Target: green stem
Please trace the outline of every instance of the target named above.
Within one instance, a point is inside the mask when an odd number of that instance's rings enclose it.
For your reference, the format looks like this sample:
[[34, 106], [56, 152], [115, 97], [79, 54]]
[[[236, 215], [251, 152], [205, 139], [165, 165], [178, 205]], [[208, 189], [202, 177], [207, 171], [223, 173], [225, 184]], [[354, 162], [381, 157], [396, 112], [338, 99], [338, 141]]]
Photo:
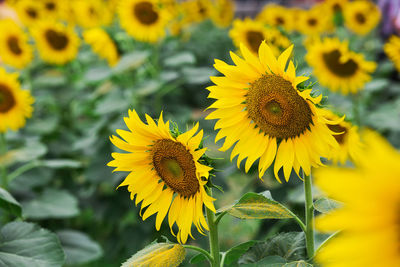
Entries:
[[306, 226], [303, 222], [299, 217], [289, 210], [288, 209], [289, 213], [293, 216], [293, 218], [298, 224], [303, 231], [306, 232]]
[[359, 91], [357, 94], [353, 94], [352, 97], [352, 98], [353, 116], [355, 124], [359, 126], [361, 126], [361, 123], [360, 106], [361, 93]]
[[195, 246], [187, 245], [183, 245], [184, 248], [193, 250], [197, 251], [201, 253], [207, 258], [210, 263], [214, 262], [213, 261], [213, 259], [211, 255], [205, 250], [199, 247]]
[[312, 187], [311, 174], [308, 176], [303, 173], [302, 174], [304, 181], [305, 203], [306, 226], [306, 232], [305, 230], [306, 240], [306, 245], [308, 257], [309, 259], [313, 258], [314, 254], [314, 208], [313, 204]]
[[220, 213], [217, 217], [215, 221], [215, 224], [218, 225], [223, 216], [227, 214], [227, 211], [223, 211], [225, 212]]
[[[211, 254], [213, 259], [212, 263], [212, 267], [220, 267], [220, 252], [218, 236], [218, 231], [217, 224], [216, 224], [214, 212], [206, 208], [207, 219], [209, 228], [209, 234], [210, 254]], [[207, 188], [207, 192], [211, 197], [212, 195], [212, 190], [211, 188]]]
[[31, 169], [38, 167], [42, 164], [41, 163], [40, 161], [32, 161], [18, 168], [14, 171], [8, 175], [7, 180], [8, 183], [12, 181], [15, 178], [30, 170]]
[[[6, 189], [7, 189], [8, 185], [7, 174], [7, 170], [5, 164], [2, 164], [1, 167], [1, 177], [2, 187]], [[7, 147], [5, 135], [4, 133], [0, 133], [0, 156], [5, 155], [7, 151]]]

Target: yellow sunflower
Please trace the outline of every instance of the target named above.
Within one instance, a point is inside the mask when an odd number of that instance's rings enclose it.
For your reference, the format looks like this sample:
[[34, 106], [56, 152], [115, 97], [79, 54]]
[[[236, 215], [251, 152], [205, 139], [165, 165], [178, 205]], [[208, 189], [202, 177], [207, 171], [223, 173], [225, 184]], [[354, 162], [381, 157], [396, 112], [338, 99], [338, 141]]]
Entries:
[[321, 168], [316, 174], [316, 185], [331, 197], [343, 203], [342, 207], [326, 215], [317, 218], [316, 223], [317, 229], [324, 232], [340, 231], [336, 237], [328, 241], [316, 256], [317, 261], [325, 267], [340, 267], [344, 266], [359, 267], [388, 267], [400, 266], [400, 254], [399, 250], [400, 244], [400, 214], [399, 210], [400, 198], [400, 154], [381, 137], [377, 134], [369, 132], [365, 136], [366, 149], [358, 168], [354, 169], [334, 168]]
[[18, 81], [18, 74], [16, 73], [11, 74], [6, 72], [3, 68], [0, 67], [0, 133], [5, 132], [9, 129], [13, 130], [17, 130], [25, 125], [26, 119], [32, 116], [33, 109], [32, 105], [34, 100], [30, 93], [26, 90], [22, 90]]
[[[349, 122], [345, 121], [341, 121], [338, 125], [328, 125], [328, 128], [335, 133], [334, 136], [339, 145], [339, 147], [331, 150], [329, 158], [333, 161], [334, 164], [340, 163], [340, 164], [344, 165], [347, 160], [351, 160], [355, 164], [362, 154], [363, 145], [360, 139], [360, 136], [358, 132], [358, 127], [353, 125]], [[341, 118], [335, 114], [331, 111], [325, 110], [326, 114], [323, 116], [329, 120], [337, 121]]]
[[152, 43], [156, 42], [165, 36], [165, 29], [169, 19], [166, 9], [162, 9], [158, 8], [158, 0], [121, 0], [119, 7], [119, 13], [121, 26], [132, 36], [136, 39], [142, 41]]
[[258, 14], [256, 19], [262, 22], [271, 26], [281, 27], [290, 32], [293, 28], [291, 15], [289, 11], [286, 7], [274, 4], [269, 4], [264, 7], [262, 11]]
[[78, 37], [75, 33], [72, 27], [65, 26], [62, 24], [49, 21], [43, 21], [36, 26], [32, 30], [32, 35], [36, 42], [39, 53], [42, 59], [47, 62], [54, 64], [64, 64], [74, 59], [78, 53], [79, 43], [80, 42]]
[[373, 3], [369, 1], [360, 0], [356, 1], [350, 2], [345, 6], [343, 16], [344, 14], [345, 25], [352, 31], [360, 35], [364, 35], [368, 33], [376, 27], [380, 20], [381, 14], [379, 8]]
[[217, 0], [214, 6], [211, 11], [211, 18], [212, 20], [217, 26], [225, 28], [230, 26], [232, 22], [234, 15], [234, 10], [235, 6], [233, 1], [231, 0]]
[[353, 94], [363, 89], [365, 83], [371, 80], [370, 74], [376, 69], [376, 62], [366, 61], [363, 55], [349, 50], [348, 43], [347, 41], [342, 42], [336, 38], [326, 38], [322, 40], [314, 40], [312, 45], [307, 47], [308, 52], [305, 58], [309, 65], [314, 68], [314, 73], [320, 83], [333, 91], [339, 91], [344, 94], [353, 93]]
[[20, 0], [15, 4], [15, 8], [19, 18], [25, 26], [31, 26], [38, 22], [39, 21], [44, 18], [43, 10], [43, 6], [38, 1], [24, 0]]
[[343, 12], [345, 6], [347, 5], [348, 1], [349, 0], [325, 0], [323, 3], [328, 7], [331, 12], [332, 13], [334, 14], [338, 12]]
[[28, 42], [28, 37], [18, 25], [11, 19], [8, 19], [0, 21], [0, 56], [3, 62], [11, 66], [21, 69], [27, 66], [32, 60], [32, 49]]
[[266, 40], [267, 43], [273, 51], [274, 55], [278, 56], [282, 49], [288, 48], [291, 44], [289, 39], [281, 33], [278, 29], [274, 28], [266, 28], [262, 22], [258, 21], [251, 20], [249, 17], [244, 20], [238, 19], [234, 20], [232, 29], [230, 30], [229, 34], [233, 41], [235, 46], [239, 48], [242, 43], [253, 53], [256, 55], [258, 54], [258, 50], [262, 41]]
[[92, 46], [93, 51], [97, 54], [102, 58], [106, 59], [109, 65], [113, 66], [117, 64], [119, 59], [119, 55], [116, 44], [111, 38], [103, 29], [99, 28], [93, 28], [83, 32], [83, 37], [86, 43]]
[[[332, 30], [333, 26], [332, 22], [332, 18], [330, 14], [326, 9], [324, 5], [316, 5], [308, 11], [303, 11], [299, 17], [299, 31], [307, 35], [319, 35], [325, 32]], [[323, 16], [320, 14], [324, 14]]]
[[384, 51], [385, 53], [388, 57], [394, 64], [398, 72], [400, 72], [400, 37], [393, 35], [392, 35], [389, 40], [384, 46]]
[[42, 5], [43, 17], [47, 19], [68, 19], [69, 3], [69, 1], [59, 0], [39, 0]]
[[209, 0], [191, 0], [183, 2], [182, 1], [181, 6], [184, 14], [184, 19], [185, 23], [189, 23], [200, 22], [210, 18], [212, 10], [212, 2]]
[[214, 199], [207, 195], [204, 187], [207, 182], [211, 168], [201, 164], [199, 160], [206, 150], [206, 148], [199, 149], [203, 134], [202, 130], [196, 135], [198, 128], [198, 123], [189, 131], [175, 137], [171, 135], [169, 128], [169, 121], [164, 122], [161, 114], [157, 125], [152, 118], [146, 115], [147, 124], [142, 122], [135, 111], [129, 111], [129, 117], [124, 119], [130, 131], [118, 130], [117, 132], [124, 140], [114, 136], [110, 138], [113, 144], [119, 148], [130, 153], [112, 153], [113, 160], [107, 166], [116, 167], [115, 171], [126, 171], [130, 173], [119, 186], [128, 186], [132, 200], [136, 194], [136, 205], [142, 201], [141, 208], [147, 207], [142, 216], [143, 220], [156, 213], [156, 229], [159, 230], [162, 222], [167, 215], [171, 232], [175, 235], [172, 228], [175, 222], [178, 227], [177, 240], [181, 243], [186, 243], [189, 234], [193, 239], [190, 226], [195, 225], [200, 233], [208, 229], [203, 212], [203, 205], [215, 212], [213, 203]]
[[216, 84], [207, 88], [210, 92], [209, 98], [217, 99], [209, 108], [217, 109], [205, 118], [208, 119], [218, 119], [214, 129], [220, 129], [216, 137], [216, 142], [225, 137], [225, 141], [220, 150], [225, 151], [234, 145], [231, 155], [231, 160], [238, 154], [237, 166], [247, 157], [245, 167], [246, 173], [255, 161], [260, 158], [258, 168], [260, 179], [275, 159], [274, 169], [275, 177], [279, 181], [278, 172], [283, 166], [284, 177], [287, 182], [293, 168], [298, 175], [301, 167], [308, 176], [312, 167], [321, 165], [320, 157], [328, 156], [330, 149], [339, 146], [326, 124], [335, 122], [326, 120], [322, 115], [321, 109], [316, 106], [322, 98], [322, 94], [318, 98], [311, 97], [311, 89], [301, 91], [297, 89], [297, 85], [309, 78], [301, 76], [296, 77], [294, 64], [289, 58], [292, 52], [293, 45], [288, 48], [276, 59], [271, 48], [263, 41], [259, 49], [258, 57], [249, 51], [245, 46], [241, 44], [241, 50], [244, 60], [231, 52], [232, 61], [237, 65], [229, 65], [222, 61], [216, 59], [214, 67], [225, 76], [210, 78]]
[[111, 13], [109, 7], [105, 2], [97, 0], [76, 0], [73, 4], [73, 11], [75, 19], [77, 24], [85, 28], [100, 27], [98, 26], [109, 25], [112, 21], [113, 17], [113, 13]]

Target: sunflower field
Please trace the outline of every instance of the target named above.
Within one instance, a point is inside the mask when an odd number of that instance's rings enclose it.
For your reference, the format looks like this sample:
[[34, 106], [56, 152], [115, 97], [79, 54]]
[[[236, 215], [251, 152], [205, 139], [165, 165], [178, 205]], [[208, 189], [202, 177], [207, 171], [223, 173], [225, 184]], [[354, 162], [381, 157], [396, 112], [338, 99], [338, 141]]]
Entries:
[[400, 267], [400, 103], [400, 0], [394, 0], [113, 0], [0, 0], [0, 267], [54, 267], [61, 266], [100, 267], [173, 266], [358, 267]]

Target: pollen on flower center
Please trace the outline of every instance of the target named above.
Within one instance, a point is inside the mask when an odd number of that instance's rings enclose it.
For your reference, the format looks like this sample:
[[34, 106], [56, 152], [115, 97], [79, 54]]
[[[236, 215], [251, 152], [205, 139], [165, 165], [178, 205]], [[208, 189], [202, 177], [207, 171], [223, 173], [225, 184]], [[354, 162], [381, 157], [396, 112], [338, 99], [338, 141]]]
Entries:
[[248, 31], [246, 34], [246, 36], [248, 43], [250, 47], [249, 48], [254, 52], [258, 52], [258, 49], [262, 41], [265, 39], [263, 34], [261, 32], [257, 31]]
[[175, 192], [185, 197], [189, 197], [197, 193], [200, 186], [196, 174], [196, 166], [192, 155], [183, 144], [169, 139], [163, 139], [155, 141], [151, 151], [153, 164], [155, 169], [164, 182]]
[[0, 113], [5, 113], [15, 106], [16, 102], [14, 97], [10, 90], [6, 85], [2, 84], [0, 84]]
[[23, 52], [22, 51], [19, 45], [19, 40], [18, 38], [14, 36], [10, 36], [7, 41], [7, 44], [12, 53], [14, 53], [15, 55], [19, 55]]
[[69, 42], [69, 41], [68, 37], [64, 34], [60, 32], [55, 31], [55, 30], [50, 29], [46, 31], [45, 34], [46, 39], [52, 48], [56, 50], [64, 50], [67, 46]]
[[154, 7], [152, 3], [143, 1], [145, 2], [140, 2], [134, 6], [134, 8], [133, 12], [135, 17], [139, 19], [140, 22], [146, 25], [150, 25], [155, 23], [157, 21], [159, 17], [158, 12], [154, 11]]
[[248, 115], [264, 133], [277, 138], [284, 139], [298, 136], [304, 132], [312, 123], [312, 112], [308, 104], [296, 91], [290, 82], [279, 76], [269, 74], [262, 77], [251, 84], [249, 91], [246, 97], [246, 103]]
[[351, 76], [356, 73], [358, 69], [358, 65], [355, 61], [351, 59], [343, 63], [340, 60], [341, 56], [341, 52], [338, 50], [333, 50], [333, 51], [325, 53], [323, 53], [323, 59], [327, 68], [334, 73], [339, 76], [343, 77], [347, 77]]
[[336, 133], [341, 133], [333, 136], [339, 144], [343, 144], [345, 140], [346, 136], [348, 132], [348, 129], [340, 125], [327, 125], [330, 130]]

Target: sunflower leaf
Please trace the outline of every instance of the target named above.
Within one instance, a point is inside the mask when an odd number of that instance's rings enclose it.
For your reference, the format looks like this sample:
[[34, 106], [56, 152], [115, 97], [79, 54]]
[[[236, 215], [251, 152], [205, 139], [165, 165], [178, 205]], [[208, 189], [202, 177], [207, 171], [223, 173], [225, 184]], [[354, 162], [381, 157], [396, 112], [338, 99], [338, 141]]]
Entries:
[[8, 191], [2, 188], [0, 188], [0, 208], [1, 208], [19, 217], [21, 217], [21, 210], [22, 212], [21, 206]]
[[314, 208], [318, 211], [322, 213], [327, 213], [341, 206], [339, 202], [336, 201], [325, 197], [321, 197], [323, 198], [317, 199], [314, 203]]

